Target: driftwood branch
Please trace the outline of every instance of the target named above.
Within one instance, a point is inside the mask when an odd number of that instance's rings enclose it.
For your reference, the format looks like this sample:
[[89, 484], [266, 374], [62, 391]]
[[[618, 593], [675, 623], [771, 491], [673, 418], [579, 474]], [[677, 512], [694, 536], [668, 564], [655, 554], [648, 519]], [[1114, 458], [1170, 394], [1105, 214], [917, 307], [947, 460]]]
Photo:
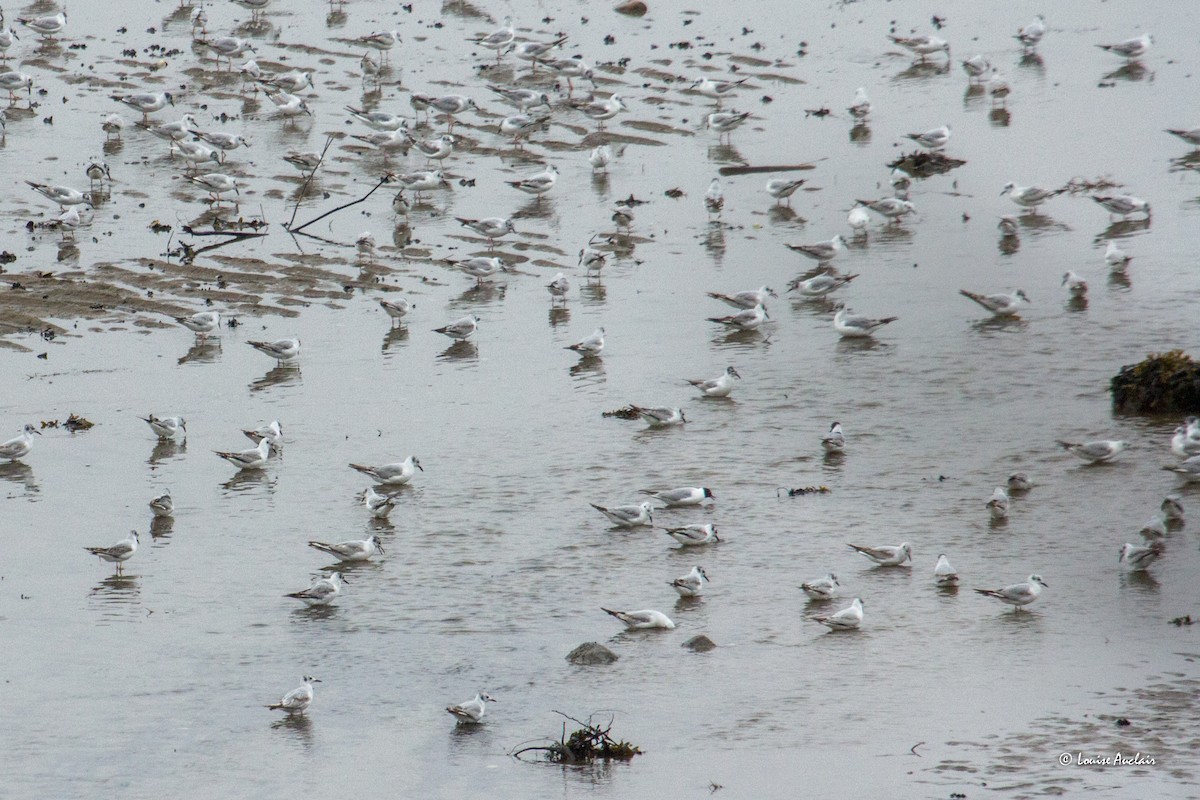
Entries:
[[386, 174], [379, 179], [374, 187], [362, 197], [339, 206], [324, 213], [315, 218], [292, 229], [290, 221], [285, 228], [291, 233], [300, 233], [305, 228], [337, 212], [358, 204], [363, 202], [369, 198], [377, 189], [390, 180], [390, 174]]

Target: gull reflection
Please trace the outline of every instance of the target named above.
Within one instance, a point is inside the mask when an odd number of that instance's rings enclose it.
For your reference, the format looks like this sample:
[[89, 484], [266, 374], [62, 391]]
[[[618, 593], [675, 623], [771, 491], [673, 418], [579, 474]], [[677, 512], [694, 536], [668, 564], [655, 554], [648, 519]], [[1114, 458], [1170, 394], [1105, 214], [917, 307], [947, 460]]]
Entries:
[[299, 383], [301, 379], [301, 372], [298, 364], [285, 364], [281, 363], [271, 369], [261, 378], [249, 384], [250, 391], [254, 392], [261, 391], [276, 386], [292, 383]]
[[207, 338], [205, 339], [197, 339], [184, 355], [178, 359], [177, 363], [181, 365], [189, 363], [214, 363], [221, 351], [220, 339]]
[[164, 461], [185, 454], [187, 450], [186, 438], [182, 440], [170, 439], [163, 439], [159, 438], [156, 443], [147, 462], [152, 468]]

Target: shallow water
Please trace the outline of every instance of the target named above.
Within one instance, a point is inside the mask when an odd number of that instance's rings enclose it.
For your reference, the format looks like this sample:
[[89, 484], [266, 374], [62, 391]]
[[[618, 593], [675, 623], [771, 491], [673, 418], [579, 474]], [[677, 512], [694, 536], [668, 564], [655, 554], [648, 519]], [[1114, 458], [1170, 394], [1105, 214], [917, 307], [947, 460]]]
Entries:
[[[512, 76], [463, 44], [510, 10], [461, 4], [354, 2], [331, 20], [323, 3], [278, 0], [257, 36], [260, 63], [316, 69], [315, 116], [288, 127], [191, 49], [187, 19], [169, 2], [73, 7], [64, 47], [40, 53], [29, 35], [12, 50], [46, 93], [34, 115], [11, 117], [0, 163], [11, 190], [2, 202], [6, 279], [26, 287], [0, 292], [0, 319], [34, 325], [1, 348], [4, 430], [80, 412], [98, 426], [79, 435], [48, 429], [22, 464], [0, 467], [9, 555], [0, 571], [10, 771], [13, 796], [61, 796], [111, 787], [127, 797], [157, 797], [189, 780], [189, 797], [329, 790], [431, 796], [645, 796], [796, 797], [798, 790], [927, 798], [988, 788], [1011, 798], [1086, 789], [1102, 796], [1196, 796], [1195, 632], [1167, 621], [1195, 611], [1195, 523], [1173, 533], [1149, 577], [1119, 573], [1115, 554], [1174, 489], [1194, 514], [1197, 493], [1163, 471], [1174, 421], [1111, 416], [1107, 380], [1149, 351], [1197, 347], [1193, 314], [1197, 174], [1172, 162], [1188, 149], [1161, 129], [1191, 126], [1193, 10], [1075, 2], [1051, 9], [1041, 63], [1022, 62], [1010, 35], [1041, 7], [951, 9], [945, 30], [956, 62], [946, 73], [917, 69], [884, 38], [889, 29], [926, 31], [936, 5], [857, 3], [796, 11], [792, 3], [757, 3], [755, 16], [661, 2], [640, 20], [588, 4], [511, 7], [524, 38], [571, 34], [566, 52], [598, 62], [598, 88], [630, 98], [610, 132], [635, 139], [602, 177], [591, 177], [585, 154], [602, 139], [582, 115], [564, 110], [520, 155], [494, 133], [504, 107], [484, 87]], [[407, 92], [463, 91], [484, 109], [459, 119], [464, 146], [447, 160], [452, 189], [433, 193], [394, 239], [390, 189], [309, 229], [332, 244], [284, 232], [301, 179], [279, 157], [289, 148], [320, 150], [329, 132], [366, 133], [341, 111], [346, 104], [410, 113]], [[837, 264], [861, 277], [837, 295], [868, 315], [901, 317], [868, 344], [837, 340], [827, 305], [775, 299], [768, 334], [728, 334], [704, 319], [729, 310], [702, 293], [783, 285], [810, 266], [783, 246], [843, 234], [852, 200], [884, 195], [900, 135], [948, 122], [955, 130], [948, 151], [967, 165], [913, 187], [919, 215], [899, 228], [873, 227]], [[269, 236], [215, 250], [187, 266], [163, 255], [207, 208], [158, 140], [128, 125], [121, 145], [100, 149], [110, 92], [183, 86], [176, 109], [253, 140], [226, 163], [243, 181], [241, 214], [266, 216]], [[614, 732], [647, 751], [630, 764], [580, 771], [514, 761], [511, 748], [562, 731], [556, 713], [615, 715]], [[710, 485], [714, 509], [656, 513], [661, 524], [715, 521], [725, 543], [682, 553], [658, 530], [612, 531], [589, 505], [635, 502], [638, 488]], [[1058, 197], [1022, 223], [1018, 249], [998, 247], [997, 217], [1015, 213], [1003, 183], [1061, 185], [1073, 178], [1109, 178], [1153, 203], [1153, 223], [1116, 225], [1083, 194]], [[22, 179], [82, 185], [82, 167], [104, 153], [116, 186], [73, 246], [24, 224], [52, 210]], [[334, 608], [305, 611], [286, 598], [329, 564], [306, 541], [360, 538], [381, 535], [387, 555], [346, 571], [351, 582]], [[386, 167], [346, 138], [335, 141], [297, 222], [364, 195]], [[436, 260], [486, 249], [451, 219], [512, 214], [521, 233], [498, 247], [520, 270], [482, 289]], [[729, 70], [753, 77], [731, 106], [755, 112], [726, 146], [699, 125], [710, 104], [665, 79]], [[722, 222], [707, 221], [701, 197], [720, 166], [813, 163], [791, 213], [771, 207], [759, 174], [725, 178]], [[345, 463], [396, 461], [412, 453], [424, 466], [387, 524], [373, 524], [354, 498], [366, 482]], [[867, 607], [860, 633], [826, 635], [797, 585], [832, 570]], [[277, 417], [287, 433], [283, 457], [260, 475], [238, 475], [209, 451], [249, 446], [237, 431]], [[363, 97], [353, 37], [397, 25], [404, 37], [391, 84]], [[645, 199], [597, 285], [586, 285], [574, 254], [596, 232], [611, 232], [614, 200]], [[1005, 117], [967, 89], [958, 61], [980, 51], [1013, 83]], [[1051, 586], [1030, 611], [1015, 614], [969, 590], [1019, 581], [1033, 571]], [[1034, 300], [1019, 322], [997, 323], [956, 292], [1022, 289]], [[1134, 447], [1114, 464], [1089, 468], [1054, 445], [1055, 438], [1124, 438]], [[168, 315], [202, 310], [206, 299], [242, 322], [201, 347]], [[628, 403], [683, 406], [690, 424], [663, 432], [600, 414]], [[1015, 469], [1036, 481], [1002, 528], [988, 525], [985, 499]], [[678, 623], [675, 632], [621, 633], [599, 607], [661, 608]], [[288, 721], [263, 708], [310, 673], [323, 679], [308, 717]], [[118, 540], [132, 526], [144, 536], [122, 579], [81, 549]], [[1091, 45], [1145, 31], [1157, 39], [1139, 74]], [[299, 369], [276, 369], [243, 341], [296, 335], [304, 342]], [[499, 699], [479, 729], [456, 728], [443, 709], [484, 688]], [[913, 544], [913, 568], [875, 569], [843, 544]], [[505, 185], [551, 158], [560, 184], [537, 205]], [[683, 379], [715, 376], [730, 363], [744, 376], [731, 400], [699, 400]], [[1059, 767], [1060, 753], [1111, 754], [1153, 756], [1155, 767]], [[187, 445], [159, 446], [137, 414], [186, 417]], [[713, 581], [701, 600], [680, 603], [665, 582], [702, 563]], [[861, 84], [875, 103], [868, 137], [851, 138], [845, 107]], [[592, 639], [621, 654], [612, 667], [575, 668], [562, 657]], [[394, 331], [375, 300], [397, 290], [417, 304], [407, 330]], [[456, 346], [430, 330], [470, 312], [482, 318], [473, 345]], [[564, 348], [603, 324], [609, 339], [601, 360], [584, 364]], [[169, 486], [177, 502], [173, 524], [150, 537], [148, 501]], [[933, 562], [945, 551], [964, 578], [957, 594], [932, 588]], [[1100, 255], [1109, 236], [1136, 256], [1125, 277], [1110, 277]], [[845, 458], [823, 459], [818, 442], [834, 418], [848, 431]], [[1058, 282], [1068, 268], [1090, 280], [1087, 307], [1071, 306]], [[225, 35], [249, 14], [227, 3], [209, 10], [210, 30]], [[566, 308], [553, 309], [544, 285], [561, 268], [573, 284]], [[348, 243], [366, 229], [381, 243], [369, 264]], [[778, 498], [778, 487], [828, 485], [829, 495]], [[183, 51], [151, 74], [148, 44]], [[721, 646], [703, 655], [679, 647], [700, 632]], [[424, 159], [393, 157], [392, 169], [424, 169]]]

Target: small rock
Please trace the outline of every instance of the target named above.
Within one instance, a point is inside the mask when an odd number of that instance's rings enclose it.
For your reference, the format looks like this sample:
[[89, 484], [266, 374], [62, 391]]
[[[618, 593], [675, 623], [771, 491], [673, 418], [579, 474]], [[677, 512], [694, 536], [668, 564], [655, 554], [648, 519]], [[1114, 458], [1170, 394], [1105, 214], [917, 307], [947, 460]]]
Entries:
[[708, 652], [718, 647], [710, 638], [702, 634], [693, 637], [684, 642], [681, 646], [696, 652]]
[[647, 4], [641, 0], [626, 0], [613, 8], [616, 12], [627, 15], [640, 17], [646, 14], [648, 10]]
[[618, 660], [619, 656], [604, 646], [596, 642], [588, 642], [580, 645], [571, 651], [566, 657], [567, 662], [578, 665], [592, 665], [609, 664]]

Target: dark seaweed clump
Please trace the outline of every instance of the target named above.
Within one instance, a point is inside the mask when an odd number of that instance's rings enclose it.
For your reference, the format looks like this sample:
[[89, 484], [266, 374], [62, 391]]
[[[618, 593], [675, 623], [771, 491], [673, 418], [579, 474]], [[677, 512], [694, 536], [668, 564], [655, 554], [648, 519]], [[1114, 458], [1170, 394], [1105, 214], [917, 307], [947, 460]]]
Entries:
[[1124, 366], [1110, 382], [1114, 409], [1117, 413], [1138, 414], [1183, 414], [1200, 412], [1200, 364], [1179, 349], [1161, 354], [1152, 354], [1137, 364]]
[[963, 160], [953, 158], [936, 151], [917, 151], [902, 156], [888, 165], [891, 169], [899, 168], [914, 177], [923, 178], [945, 173], [967, 163]]

